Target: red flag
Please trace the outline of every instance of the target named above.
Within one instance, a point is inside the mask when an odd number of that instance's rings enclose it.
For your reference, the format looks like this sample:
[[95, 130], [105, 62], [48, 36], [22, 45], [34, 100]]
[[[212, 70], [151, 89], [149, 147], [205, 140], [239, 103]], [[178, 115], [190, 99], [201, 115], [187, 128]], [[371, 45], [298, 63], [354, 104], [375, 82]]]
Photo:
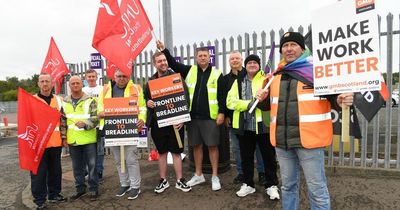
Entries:
[[46, 147], [47, 143], [57, 124], [60, 119], [60, 113], [33, 96], [21, 88], [18, 88], [18, 145], [20, 165], [22, 169], [30, 170], [34, 174], [36, 174], [43, 154]]
[[152, 38], [152, 27], [149, 21], [140, 0], [122, 0], [121, 5], [121, 9], [118, 8], [117, 0], [101, 0], [100, 6], [97, 19], [95, 31], [92, 43], [92, 46], [99, 52], [109, 61], [117, 66], [125, 75], [130, 76], [132, 72], [132, 65], [135, 59], [151, 40]]
[[61, 86], [63, 81], [63, 77], [64, 75], [69, 73], [69, 71], [59, 50], [53, 38], [54, 37], [51, 37], [50, 44], [47, 55], [42, 68], [41, 72], [50, 74], [52, 78], [52, 86], [53, 88], [56, 83], [56, 93], [59, 94], [61, 89]]

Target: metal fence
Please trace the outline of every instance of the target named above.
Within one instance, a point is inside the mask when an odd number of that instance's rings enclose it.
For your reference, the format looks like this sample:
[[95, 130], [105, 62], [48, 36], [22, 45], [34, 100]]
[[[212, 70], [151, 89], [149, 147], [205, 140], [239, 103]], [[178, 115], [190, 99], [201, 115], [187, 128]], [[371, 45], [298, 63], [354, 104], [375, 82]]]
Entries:
[[[354, 167], [371, 168], [400, 169], [400, 128], [399, 124], [400, 114], [400, 109], [390, 106], [392, 98], [390, 95], [385, 108], [382, 109], [369, 124], [363, 116], [358, 113], [362, 134], [362, 140], [351, 139], [348, 145], [336, 140], [333, 145], [327, 148], [326, 157], [328, 165], [333, 166], [337, 165]], [[273, 29], [268, 34], [264, 31], [259, 34], [255, 33], [250, 34], [246, 33], [242, 36], [224, 38], [218, 40], [196, 43], [185, 45], [175, 46], [171, 51], [174, 56], [180, 56], [184, 64], [195, 64], [195, 52], [198, 47], [207, 46], [215, 46], [215, 58], [216, 67], [221, 70], [226, 74], [230, 70], [228, 61], [229, 53], [234, 50], [240, 51], [245, 56], [252, 54], [258, 54], [261, 58], [262, 62], [261, 66], [265, 66], [267, 61], [267, 54], [271, 48], [272, 42], [277, 42], [286, 30], [280, 29], [277, 34]], [[386, 55], [386, 63], [387, 81], [392, 81], [394, 50], [399, 54], [400, 46], [393, 46], [393, 40], [396, 39], [400, 41], [400, 24], [395, 30], [393, 25], [394, 17], [390, 12], [386, 17], [386, 31], [381, 31], [383, 19], [379, 15], [379, 21], [380, 43], [386, 43], [381, 46], [381, 53]], [[151, 62], [151, 57], [155, 51], [151, 50], [142, 52], [138, 57], [134, 65], [134, 73], [132, 76], [133, 81], [142, 85], [147, 82], [149, 77], [156, 71]], [[84, 63], [70, 65], [71, 74], [83, 76], [84, 72], [89, 68], [89, 62], [82, 62]], [[273, 70], [280, 57], [278, 50], [276, 50], [272, 64]], [[299, 26], [296, 31], [305, 34], [311, 29], [309, 25], [306, 32], [304, 26]], [[391, 82], [387, 82], [388, 89], [392, 93], [393, 87]], [[105, 80], [105, 73], [103, 69], [101, 75]], [[295, 31], [292, 27], [287, 31]], [[279, 45], [274, 46], [279, 49]], [[400, 23], [400, 15], [398, 20]]]

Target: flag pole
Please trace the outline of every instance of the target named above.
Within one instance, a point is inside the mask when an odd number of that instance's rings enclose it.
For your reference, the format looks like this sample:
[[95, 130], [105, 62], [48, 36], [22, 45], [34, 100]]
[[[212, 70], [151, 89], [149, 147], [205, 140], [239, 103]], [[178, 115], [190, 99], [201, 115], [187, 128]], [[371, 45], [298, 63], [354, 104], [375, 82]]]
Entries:
[[[342, 116], [341, 123], [342, 121], [341, 134], [341, 141], [344, 142], [349, 142], [350, 138], [349, 133], [349, 129], [350, 115], [350, 111], [349, 106], [345, 105], [342, 101]], [[338, 0], [339, 2], [342, 0]]]
[[180, 135], [178, 129], [177, 129], [174, 127], [173, 127], [177, 141], [179, 148], [183, 148], [182, 141], [180, 137]]
[[[253, 104], [251, 108], [250, 108], [248, 112], [251, 114], [254, 110], [259, 102], [258, 98]], [[263, 89], [264, 91], [268, 90], [269, 87], [274, 79], [274, 76], [272, 76], [269, 80], [265, 87]]]
[[345, 105], [347, 104], [342, 103], [342, 109], [341, 130], [341, 141], [344, 142], [349, 142], [350, 138], [349, 133], [350, 113], [350, 111], [349, 106]]

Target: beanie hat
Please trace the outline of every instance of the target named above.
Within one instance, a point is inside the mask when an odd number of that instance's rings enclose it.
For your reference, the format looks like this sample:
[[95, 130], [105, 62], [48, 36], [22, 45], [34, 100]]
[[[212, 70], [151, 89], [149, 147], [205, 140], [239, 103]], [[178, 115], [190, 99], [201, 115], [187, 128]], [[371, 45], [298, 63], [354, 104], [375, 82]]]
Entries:
[[281, 37], [280, 42], [280, 51], [278, 52], [282, 53], [282, 47], [284, 43], [291, 41], [296, 42], [304, 51], [305, 47], [305, 40], [302, 34], [301, 34], [297, 32], [287, 32]]
[[246, 67], [247, 63], [250, 61], [256, 61], [261, 68], [260, 60], [259, 56], [255, 54], [252, 54], [247, 57], [246, 58], [244, 62], [244, 66]]

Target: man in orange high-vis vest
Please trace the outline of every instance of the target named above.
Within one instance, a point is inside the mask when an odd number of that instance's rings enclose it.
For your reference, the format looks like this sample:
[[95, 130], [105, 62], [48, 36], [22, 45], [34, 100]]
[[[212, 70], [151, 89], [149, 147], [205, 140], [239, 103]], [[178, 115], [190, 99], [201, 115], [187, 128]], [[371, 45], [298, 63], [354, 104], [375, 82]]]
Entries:
[[[67, 200], [61, 195], [61, 180], [62, 176], [61, 161], [61, 154], [62, 146], [66, 146], [66, 142], [62, 141], [58, 124], [52, 134], [44, 152], [36, 175], [31, 174], [31, 190], [34, 202], [37, 206], [37, 209], [45, 209], [46, 196], [51, 203], [60, 202]], [[51, 76], [46, 73], [42, 73], [38, 79], [39, 93], [34, 96], [58, 111], [61, 111], [62, 100], [59, 96], [52, 94], [51, 82]]]
[[[283, 58], [279, 64], [278, 70], [274, 72], [274, 78], [269, 90], [271, 111], [270, 114], [270, 136], [271, 144], [276, 147], [276, 152], [279, 162], [282, 181], [282, 207], [286, 210], [293, 210], [298, 209], [299, 205], [300, 167], [302, 168], [307, 184], [311, 209], [330, 209], [330, 200], [324, 168], [324, 148], [331, 144], [333, 130], [330, 109], [331, 111], [331, 105], [336, 106], [343, 104], [350, 106], [353, 102], [353, 93], [344, 93], [337, 96], [330, 96], [322, 97], [314, 96], [312, 67], [310, 50], [305, 47], [304, 37], [300, 33], [294, 32], [287, 32], [281, 37], [280, 44], [280, 52]], [[257, 98], [261, 100], [265, 98], [268, 91], [258, 91]]]

